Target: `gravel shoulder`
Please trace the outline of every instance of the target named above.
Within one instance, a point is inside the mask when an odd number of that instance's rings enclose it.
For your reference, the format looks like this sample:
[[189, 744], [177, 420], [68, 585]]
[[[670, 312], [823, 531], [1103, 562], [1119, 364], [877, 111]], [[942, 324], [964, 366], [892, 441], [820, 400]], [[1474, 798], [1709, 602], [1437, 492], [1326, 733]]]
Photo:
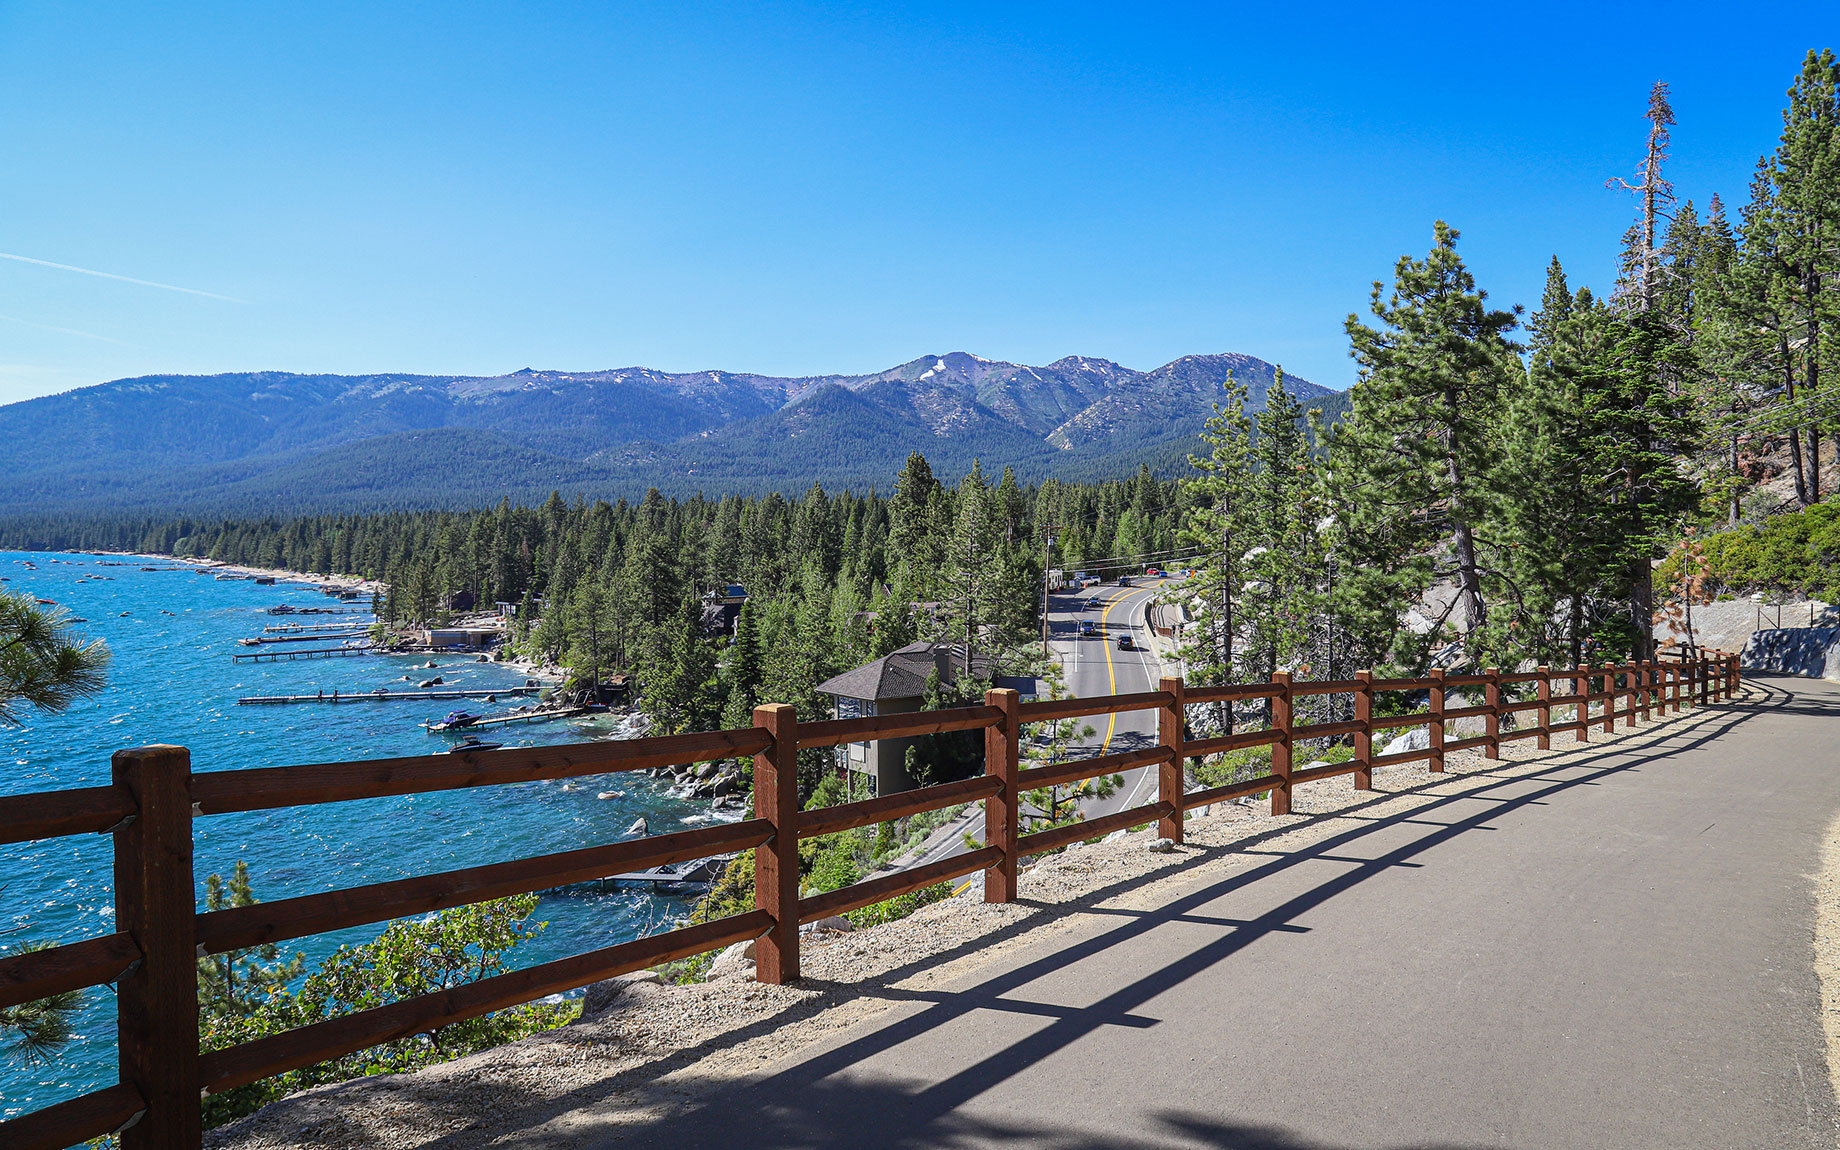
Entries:
[[[566, 1146], [616, 1137], [621, 1129], [648, 1130], [709, 1095], [857, 1024], [918, 998], [946, 994], [983, 966], [1090, 925], [1098, 912], [1160, 907], [1198, 886], [1381, 817], [1407, 813], [1470, 789], [1537, 774], [1609, 744], [1656, 743], [1718, 719], [1718, 708], [1676, 714], [1579, 744], [1572, 735], [1555, 736], [1553, 751], [1537, 751], [1530, 740], [1508, 744], [1498, 762], [1468, 751], [1449, 755], [1443, 776], [1414, 763], [1377, 771], [1373, 792], [1356, 792], [1348, 776], [1298, 787], [1294, 814], [1276, 819], [1255, 805], [1223, 804], [1191, 814], [1186, 846], [1159, 850], [1152, 830], [1066, 850], [1024, 871], [1015, 905], [982, 904], [980, 885], [901, 921], [858, 932], [807, 938], [800, 984], [775, 988], [738, 977], [682, 987], [631, 982], [605, 1013], [558, 1030], [414, 1074], [367, 1079], [306, 1091], [207, 1135], [205, 1145], [253, 1150], [288, 1148]], [[1817, 964], [1822, 980], [1831, 1069], [1840, 1083], [1840, 830], [1840, 819], [1830, 829], [1823, 874], [1818, 877]]]
[[1836, 1093], [1840, 1097], [1840, 816], [1828, 827], [1822, 851], [1820, 872], [1814, 877], [1815, 895], [1814, 966], [1821, 983], [1823, 1027], [1827, 1044], [1828, 1075]]

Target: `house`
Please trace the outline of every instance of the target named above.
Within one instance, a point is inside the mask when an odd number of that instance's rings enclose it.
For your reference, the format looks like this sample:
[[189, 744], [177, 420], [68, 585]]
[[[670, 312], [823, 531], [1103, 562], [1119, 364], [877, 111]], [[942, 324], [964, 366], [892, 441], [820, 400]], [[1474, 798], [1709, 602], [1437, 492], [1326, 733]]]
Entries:
[[426, 646], [438, 648], [459, 648], [482, 649], [496, 644], [504, 635], [497, 627], [448, 627], [427, 629], [423, 635], [423, 642]]
[[[918, 642], [820, 683], [815, 690], [835, 697], [837, 715], [840, 719], [915, 712], [921, 710], [928, 675], [937, 672], [942, 682], [952, 683], [964, 669], [963, 646]], [[911, 789], [916, 785], [905, 769], [906, 749], [917, 741], [910, 737], [847, 744], [843, 747], [846, 768], [867, 776], [872, 795], [888, 794]], [[985, 678], [990, 668], [984, 658], [973, 659], [973, 673]]]

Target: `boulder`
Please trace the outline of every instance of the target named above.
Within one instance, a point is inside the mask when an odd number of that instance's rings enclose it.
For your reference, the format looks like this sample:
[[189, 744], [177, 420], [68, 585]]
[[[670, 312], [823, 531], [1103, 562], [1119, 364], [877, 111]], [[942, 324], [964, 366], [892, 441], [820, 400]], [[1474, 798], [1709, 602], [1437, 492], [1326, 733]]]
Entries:
[[623, 1009], [662, 992], [662, 977], [653, 970], [633, 972], [592, 984], [585, 990], [579, 1021], [593, 1021], [616, 1009]]
[[1384, 755], [1412, 751], [1423, 751], [1428, 749], [1430, 744], [1428, 727], [1421, 726], [1413, 729], [1392, 739], [1380, 753]]
[[849, 933], [855, 930], [854, 924], [843, 915], [835, 915], [803, 925], [800, 929], [802, 934], [834, 934]]
[[755, 973], [754, 939], [731, 945], [722, 952], [710, 967], [706, 977], [707, 981], [740, 978], [753, 978]]

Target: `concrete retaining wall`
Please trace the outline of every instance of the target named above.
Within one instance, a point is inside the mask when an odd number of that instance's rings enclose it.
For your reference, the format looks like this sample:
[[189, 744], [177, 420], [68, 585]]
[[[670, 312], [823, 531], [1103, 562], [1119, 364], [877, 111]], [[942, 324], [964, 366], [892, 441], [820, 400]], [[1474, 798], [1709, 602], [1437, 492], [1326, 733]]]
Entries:
[[1840, 681], [1840, 626], [1759, 629], [1751, 634], [1743, 649], [1741, 661], [1745, 669]]

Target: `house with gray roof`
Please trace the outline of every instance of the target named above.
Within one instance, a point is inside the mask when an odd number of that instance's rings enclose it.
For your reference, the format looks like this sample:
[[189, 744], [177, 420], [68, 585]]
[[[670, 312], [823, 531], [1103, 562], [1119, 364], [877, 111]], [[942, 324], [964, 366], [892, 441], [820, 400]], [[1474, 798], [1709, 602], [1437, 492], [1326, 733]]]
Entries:
[[[936, 671], [942, 683], [952, 683], [964, 670], [964, 648], [954, 645], [917, 642], [818, 684], [817, 691], [835, 697], [837, 718], [847, 718], [916, 712], [922, 709], [927, 677]], [[905, 769], [906, 749], [916, 741], [913, 737], [845, 744], [844, 757], [846, 768], [867, 777], [872, 795], [895, 793], [913, 788], [916, 784]], [[985, 658], [973, 658], [972, 674], [980, 679], [988, 677], [989, 667]]]

